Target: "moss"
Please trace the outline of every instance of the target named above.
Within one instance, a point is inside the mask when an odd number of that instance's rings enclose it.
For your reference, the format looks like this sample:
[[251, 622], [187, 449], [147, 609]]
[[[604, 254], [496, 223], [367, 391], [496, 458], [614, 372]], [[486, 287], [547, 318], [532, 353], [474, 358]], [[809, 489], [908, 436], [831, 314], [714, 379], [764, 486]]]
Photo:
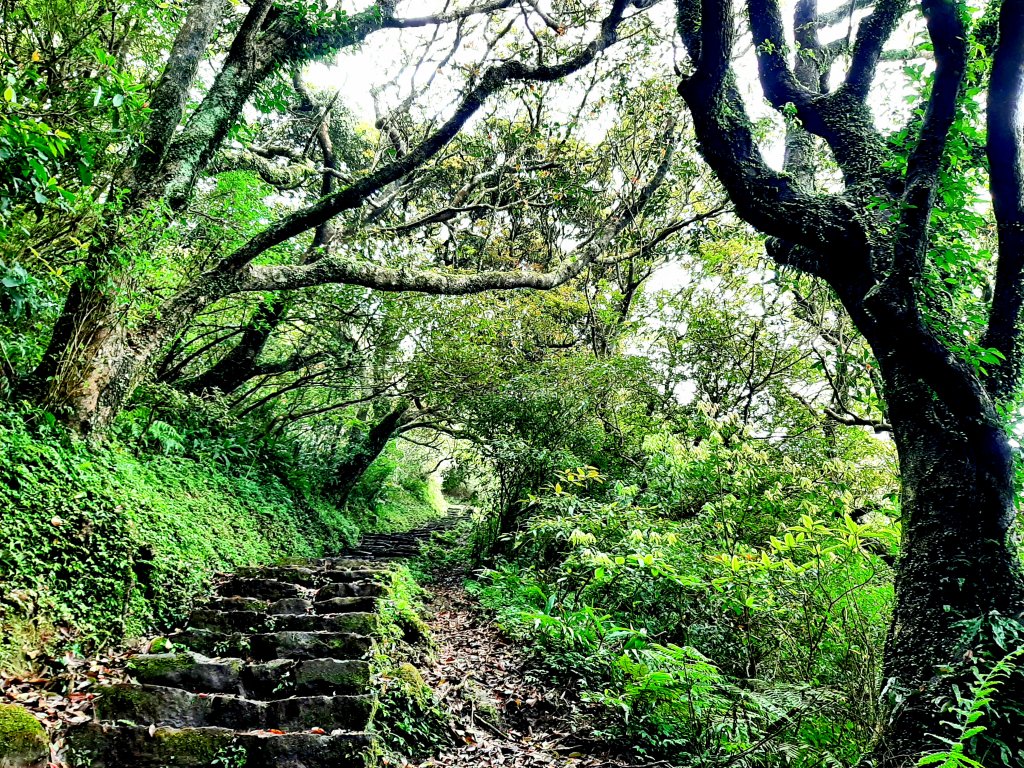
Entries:
[[398, 666], [394, 673], [396, 677], [418, 691], [428, 687], [418, 669], [412, 663], [404, 662]]
[[134, 676], [144, 680], [163, 678], [175, 672], [182, 672], [193, 668], [196, 663], [195, 658], [188, 654], [169, 653], [165, 654], [140, 656], [132, 658], [128, 664], [128, 672]]
[[176, 758], [179, 762], [187, 764], [211, 763], [229, 747], [233, 737], [232, 733], [227, 731], [217, 731], [181, 730], [162, 728], [156, 730], [154, 737], [159, 742], [161, 753]]
[[49, 754], [49, 742], [45, 731], [39, 721], [26, 710], [18, 705], [0, 704], [0, 764], [14, 768], [21, 768], [25, 766], [32, 766], [45, 760]]
[[368, 685], [369, 681], [368, 671], [366, 667], [358, 664], [338, 664], [331, 660], [313, 660], [300, 666], [296, 673], [296, 685], [321, 682], [348, 689], [354, 689]]

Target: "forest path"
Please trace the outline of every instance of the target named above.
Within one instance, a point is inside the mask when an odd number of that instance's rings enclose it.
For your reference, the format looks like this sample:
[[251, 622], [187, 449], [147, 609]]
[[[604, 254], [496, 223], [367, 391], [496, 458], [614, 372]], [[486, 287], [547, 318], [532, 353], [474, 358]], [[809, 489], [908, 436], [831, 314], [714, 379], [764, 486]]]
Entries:
[[437, 647], [433, 662], [421, 669], [424, 679], [434, 690], [442, 706], [451, 713], [453, 727], [460, 742], [432, 759], [404, 764], [401, 768], [597, 768], [612, 768], [640, 765], [609, 753], [580, 735], [579, 723], [585, 721], [587, 706], [571, 691], [534, 679], [529, 673], [530, 666], [524, 654], [505, 639], [495, 625], [477, 608], [475, 599], [465, 591], [457, 575], [428, 586], [431, 595], [429, 624]]
[[[441, 706], [449, 712], [456, 743], [431, 759], [401, 763], [401, 768], [621, 768], [642, 765], [612, 754], [581, 735], [589, 707], [573, 692], [550, 683], [541, 682], [529, 674], [530, 664], [525, 655], [507, 641], [462, 585], [464, 574], [451, 573], [426, 586], [429, 614], [426, 620], [437, 648], [429, 661], [419, 667], [425, 681], [434, 691]], [[401, 533], [369, 534], [345, 555], [371, 561], [413, 558], [434, 533], [454, 527], [472, 511], [467, 508], [451, 507], [448, 515], [425, 527]], [[668, 765], [646, 763], [647, 768]]]

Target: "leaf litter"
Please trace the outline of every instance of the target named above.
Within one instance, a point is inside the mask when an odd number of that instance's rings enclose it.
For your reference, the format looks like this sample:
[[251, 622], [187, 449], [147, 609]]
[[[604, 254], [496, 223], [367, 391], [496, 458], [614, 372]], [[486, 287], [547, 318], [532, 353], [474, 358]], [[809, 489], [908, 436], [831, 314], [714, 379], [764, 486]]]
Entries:
[[503, 637], [499, 629], [476, 607], [475, 600], [455, 580], [432, 584], [431, 616], [427, 619], [437, 646], [433, 660], [421, 669], [425, 681], [432, 687], [441, 705], [450, 712], [456, 744], [432, 758], [421, 761], [390, 763], [405, 768], [618, 768], [667, 764], [638, 763], [590, 737], [594, 710], [574, 692], [545, 681], [532, 672], [527, 657]]

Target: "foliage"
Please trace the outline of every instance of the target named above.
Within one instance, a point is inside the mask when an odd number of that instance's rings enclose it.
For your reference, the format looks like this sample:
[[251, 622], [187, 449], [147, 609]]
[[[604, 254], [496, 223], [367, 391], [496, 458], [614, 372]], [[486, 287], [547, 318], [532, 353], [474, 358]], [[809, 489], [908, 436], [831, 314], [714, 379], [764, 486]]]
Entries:
[[359, 480], [348, 500], [347, 511], [363, 531], [392, 532], [410, 530], [424, 525], [444, 514], [447, 504], [441, 492], [439, 477], [424, 466], [424, 454], [409, 447], [393, 443], [372, 464]]
[[431, 754], [451, 740], [446, 715], [413, 663], [431, 649], [432, 641], [427, 626], [421, 617], [423, 591], [417, 584], [411, 572], [405, 566], [394, 566], [387, 572], [385, 593], [378, 603], [379, 620], [378, 641], [372, 661], [372, 672], [379, 695], [374, 723], [385, 753], [396, 753], [409, 757]]
[[[840, 474], [832, 483], [802, 482], [809, 468], [790, 463], [783, 476], [747, 442], [731, 448], [736, 465], [703, 466], [705, 480], [759, 485], [771, 504], [722, 514], [731, 489], [710, 483], [697, 499], [686, 499], [697, 511], [676, 520], [643, 503], [639, 489], [618, 483], [603, 489], [594, 467], [565, 472], [544, 494], [530, 500], [536, 509], [506, 560], [472, 586], [507, 631], [530, 647], [543, 667], [564, 680], [575, 681], [583, 696], [605, 707], [603, 734], [655, 755], [685, 754], [696, 761], [731, 755], [750, 765], [852, 764], [872, 736], [885, 622], [892, 599], [892, 577], [885, 562], [897, 532], [880, 513], [860, 524], [842, 511], [852, 503]], [[710, 440], [688, 450], [677, 448], [676, 470], [685, 477], [689, 462], [701, 462], [721, 447]], [[650, 456], [660, 470], [660, 451]]]
[[[918, 766], [937, 765], [943, 768], [984, 768], [994, 766], [1013, 766], [1020, 762], [1024, 748], [1019, 737], [1004, 741], [989, 731], [1000, 732], [990, 725], [998, 726], [1020, 714], [1012, 699], [1001, 701], [1000, 692], [1004, 689], [1021, 684], [1024, 655], [1024, 626], [1017, 620], [994, 613], [963, 624], [964, 663], [960, 667], [941, 670], [943, 676], [954, 679], [953, 695], [943, 708], [949, 719], [941, 721], [945, 732], [932, 735], [944, 747], [923, 755], [918, 762]], [[1003, 732], [1013, 734], [1013, 729]]]
[[72, 646], [82, 651], [181, 621], [208, 586], [213, 573], [243, 565], [267, 563], [285, 557], [309, 557], [337, 551], [353, 540], [354, 526], [330, 505], [297, 497], [270, 474], [257, 468], [231, 475], [214, 462], [161, 454], [137, 454], [120, 441], [91, 446], [64, 433], [46, 413], [5, 413], [0, 423], [0, 560], [3, 637], [14, 641], [0, 644], [0, 666], [18, 665], [22, 648], [17, 640]]

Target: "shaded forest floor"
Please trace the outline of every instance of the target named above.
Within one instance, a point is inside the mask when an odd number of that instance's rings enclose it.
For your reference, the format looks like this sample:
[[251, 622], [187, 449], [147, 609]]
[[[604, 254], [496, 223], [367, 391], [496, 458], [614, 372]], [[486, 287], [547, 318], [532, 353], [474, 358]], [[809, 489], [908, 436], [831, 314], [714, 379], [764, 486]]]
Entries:
[[434, 661], [421, 669], [425, 680], [434, 690], [443, 707], [450, 712], [458, 744], [431, 759], [403, 764], [403, 768], [461, 768], [470, 766], [520, 768], [578, 768], [634, 766], [639, 764], [607, 752], [603, 747], [586, 739], [588, 708], [574, 692], [537, 680], [522, 652], [508, 643], [490, 621], [477, 609], [474, 599], [462, 588], [460, 577], [430, 585], [432, 615], [427, 619], [437, 646]]

